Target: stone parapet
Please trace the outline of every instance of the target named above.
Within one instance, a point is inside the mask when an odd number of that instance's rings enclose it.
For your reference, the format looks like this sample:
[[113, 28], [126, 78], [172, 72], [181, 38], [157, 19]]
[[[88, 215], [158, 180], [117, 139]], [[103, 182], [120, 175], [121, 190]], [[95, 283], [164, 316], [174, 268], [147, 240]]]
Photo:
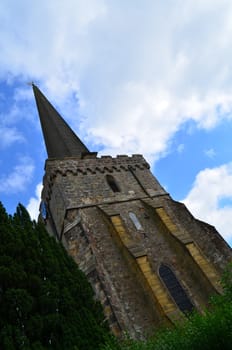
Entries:
[[109, 156], [103, 156], [99, 158], [89, 158], [87, 157], [82, 159], [74, 158], [65, 158], [61, 160], [57, 159], [50, 159], [46, 161], [45, 170], [52, 178], [58, 174], [65, 176], [69, 173], [71, 173], [74, 175], [83, 174], [81, 175], [91, 174], [102, 173], [100, 174], [107, 173], [117, 171], [117, 172], [124, 171], [128, 171], [130, 165], [134, 170], [139, 169], [149, 169], [150, 167], [142, 155], [134, 155], [130, 156], [122, 155], [124, 156], [119, 155], [115, 157]]

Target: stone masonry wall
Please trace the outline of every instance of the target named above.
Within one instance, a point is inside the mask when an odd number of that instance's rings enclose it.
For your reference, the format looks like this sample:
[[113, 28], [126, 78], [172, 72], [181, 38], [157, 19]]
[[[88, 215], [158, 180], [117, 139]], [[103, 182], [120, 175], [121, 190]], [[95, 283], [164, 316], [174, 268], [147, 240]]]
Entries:
[[[115, 195], [120, 200], [134, 198], [148, 195], [145, 191], [153, 191], [153, 195], [165, 194], [165, 191], [151, 173], [148, 164], [142, 156], [138, 155], [133, 155], [132, 157], [124, 156], [118, 156], [114, 158], [106, 156], [100, 158], [84, 159], [69, 158], [62, 160], [48, 160], [46, 164], [46, 174], [44, 180], [45, 189], [44, 187], [43, 197], [50, 198], [55, 184], [59, 183], [61, 193], [63, 193], [68, 206], [71, 207], [101, 203], [105, 201], [115, 200]], [[112, 192], [105, 180], [105, 175], [112, 175], [118, 183], [121, 191], [117, 194]], [[141, 179], [142, 187], [139, 183], [138, 179]], [[133, 174], [137, 176], [136, 178]]]
[[[134, 337], [142, 337], [163, 322], [171, 322], [170, 310], [176, 315], [177, 305], [160, 278], [159, 271], [161, 264], [168, 266], [174, 273], [192, 304], [200, 311], [207, 302], [209, 296], [219, 290], [216, 280], [231, 257], [231, 250], [214, 228], [194, 218], [183, 204], [173, 201], [150, 172], [149, 166], [142, 156], [136, 155], [129, 157], [125, 156], [96, 158], [93, 154], [83, 159], [71, 158], [47, 161], [42, 197], [48, 208], [47, 226], [63, 243], [67, 250], [87, 276], [93, 287], [97, 298], [101, 301], [106, 316], [114, 333], [119, 334], [123, 331], [127, 331]], [[107, 181], [106, 175], [111, 175], [121, 191], [114, 191]], [[169, 311], [167, 311], [166, 301], [169, 305]]]

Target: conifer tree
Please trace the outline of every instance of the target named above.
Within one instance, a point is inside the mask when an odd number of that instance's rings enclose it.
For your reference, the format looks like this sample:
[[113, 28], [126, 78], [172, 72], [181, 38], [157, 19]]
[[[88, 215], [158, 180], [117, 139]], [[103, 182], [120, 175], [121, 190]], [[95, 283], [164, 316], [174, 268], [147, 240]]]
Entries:
[[94, 300], [92, 290], [84, 275], [73, 261], [67, 254], [62, 245], [58, 243], [48, 235], [43, 225], [31, 220], [29, 214], [20, 203], [13, 218], [8, 215], [0, 202], [0, 349], [8, 350], [15, 349], [32, 349], [36, 350], [49, 349], [85, 350], [98, 349], [108, 333], [108, 329], [104, 321], [104, 317], [99, 303]]

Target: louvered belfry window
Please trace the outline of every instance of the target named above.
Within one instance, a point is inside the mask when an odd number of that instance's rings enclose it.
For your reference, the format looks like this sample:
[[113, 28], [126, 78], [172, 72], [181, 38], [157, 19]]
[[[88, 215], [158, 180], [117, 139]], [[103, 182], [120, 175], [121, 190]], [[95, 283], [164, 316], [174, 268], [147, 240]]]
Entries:
[[173, 272], [167, 265], [163, 264], [161, 264], [159, 269], [159, 273], [160, 277], [177, 305], [182, 312], [189, 312], [193, 310], [193, 305], [190, 300], [182, 286]]
[[113, 192], [120, 192], [120, 189], [116, 181], [112, 175], [106, 175], [106, 179], [108, 184], [109, 185]]

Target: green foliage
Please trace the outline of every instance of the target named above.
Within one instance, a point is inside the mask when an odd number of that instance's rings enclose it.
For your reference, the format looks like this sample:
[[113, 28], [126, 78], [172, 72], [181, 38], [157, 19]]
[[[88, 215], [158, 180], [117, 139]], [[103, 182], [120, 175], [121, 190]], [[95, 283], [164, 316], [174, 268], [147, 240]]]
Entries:
[[21, 204], [17, 208], [16, 214], [11, 218], [0, 203], [0, 349], [6, 350], [21, 349], [25, 350], [30, 349], [39, 350], [50, 349], [85, 350], [98, 349], [108, 335], [108, 329], [104, 322], [104, 318], [101, 307], [93, 298], [93, 292], [85, 277], [74, 262], [67, 254], [62, 245], [57, 243], [53, 238], [49, 237], [42, 224], [37, 224], [31, 220], [25, 208]]
[[210, 306], [203, 315], [194, 312], [184, 323], [176, 324], [175, 327], [162, 330], [155, 333], [155, 335], [146, 341], [137, 341], [127, 338], [123, 341], [110, 341], [102, 347], [102, 350], [186, 350], [228, 350], [232, 348], [232, 269], [232, 265], [229, 265], [225, 272], [222, 281], [224, 291], [223, 295], [217, 296], [212, 298]]

